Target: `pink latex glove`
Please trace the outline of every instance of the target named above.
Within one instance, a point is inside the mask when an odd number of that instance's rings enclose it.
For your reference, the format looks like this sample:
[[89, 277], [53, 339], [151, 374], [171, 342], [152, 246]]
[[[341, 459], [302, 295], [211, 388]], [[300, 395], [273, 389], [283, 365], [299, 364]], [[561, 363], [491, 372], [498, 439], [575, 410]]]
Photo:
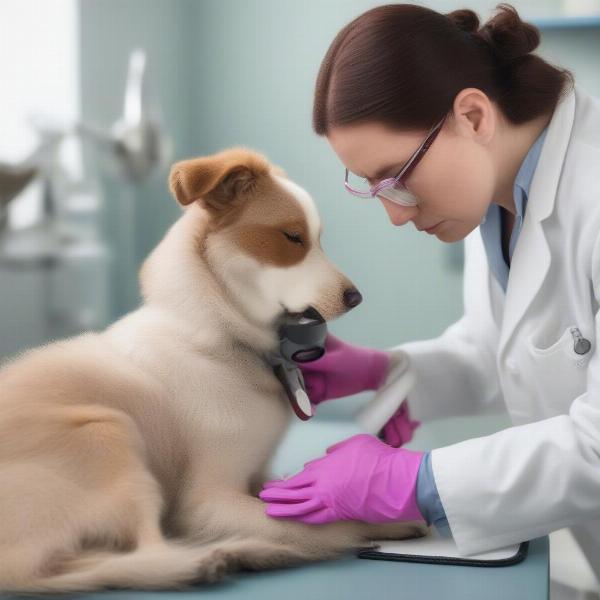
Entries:
[[271, 517], [290, 518], [309, 524], [320, 524], [341, 520], [357, 520], [374, 523], [408, 520], [425, 520], [419, 510], [416, 500], [416, 483], [423, 452], [390, 447], [373, 436], [366, 434], [358, 434], [328, 448], [325, 456], [307, 462], [303, 471], [286, 480], [273, 480], [265, 483], [259, 497], [268, 504], [265, 513]]
[[378, 434], [379, 438], [384, 440], [389, 445], [395, 447], [399, 447], [408, 442], [412, 439], [414, 430], [422, 423], [417, 420], [411, 420], [409, 412], [408, 401], [406, 398], [401, 404], [397, 411], [396, 411]]
[[322, 401], [352, 395], [367, 390], [377, 390], [383, 383], [387, 375], [390, 361], [390, 356], [388, 352], [370, 348], [349, 344], [328, 333], [325, 343], [325, 352], [324, 356], [313, 362], [298, 364], [303, 376], [309, 398], [312, 404], [317, 405]]

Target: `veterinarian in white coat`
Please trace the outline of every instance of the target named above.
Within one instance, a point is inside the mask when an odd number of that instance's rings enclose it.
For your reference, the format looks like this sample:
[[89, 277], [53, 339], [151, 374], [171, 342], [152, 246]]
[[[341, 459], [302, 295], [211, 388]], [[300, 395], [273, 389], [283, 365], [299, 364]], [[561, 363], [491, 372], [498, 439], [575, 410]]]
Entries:
[[[438, 490], [459, 551], [470, 552], [484, 551], [542, 535], [569, 525], [596, 571], [600, 576], [600, 353], [596, 348], [600, 327], [600, 103], [577, 88], [559, 104], [550, 125], [531, 185], [526, 216], [512, 259], [506, 295], [490, 271], [479, 229], [465, 239], [464, 317], [436, 339], [405, 344], [397, 347], [408, 353], [419, 382], [408, 397], [413, 417], [423, 419], [477, 412], [479, 404], [505, 403], [514, 426], [498, 433], [432, 451], [432, 464]], [[591, 345], [589, 351], [578, 355], [576, 328]]]
[[[380, 198], [396, 226], [412, 221], [419, 229], [431, 229], [442, 242], [465, 238], [464, 316], [436, 339], [406, 343], [391, 350], [392, 354], [406, 352], [417, 374], [417, 384], [407, 398], [413, 417], [421, 420], [473, 413], [505, 404], [514, 425], [502, 432], [431, 450], [431, 466], [443, 508], [459, 551], [464, 554], [483, 552], [540, 536], [569, 526], [599, 578], [600, 574], [600, 353], [596, 347], [600, 336], [600, 102], [576, 85], [565, 86], [547, 121], [539, 120], [512, 169], [505, 168], [512, 158], [502, 148], [519, 147], [518, 136], [534, 120], [508, 121], [517, 137], [494, 149], [492, 138], [476, 138], [477, 124], [470, 139], [486, 148], [496, 169], [488, 172], [485, 159], [470, 173], [459, 161], [474, 159], [461, 141], [460, 121], [476, 114], [477, 100], [461, 113], [460, 104], [487, 84], [462, 78], [451, 96], [458, 135], [444, 139], [442, 132], [418, 167], [405, 180], [404, 191], [412, 191], [424, 208], [405, 206]], [[488, 48], [509, 81], [505, 100], [494, 103], [506, 116], [512, 107], [516, 116], [526, 103], [541, 103], [546, 79], [562, 73], [530, 53], [539, 41], [535, 30], [506, 9], [481, 28], [474, 13], [459, 10], [446, 16], [418, 7], [397, 6], [370, 10], [339, 34], [322, 65], [315, 103], [315, 129], [326, 136], [347, 167], [367, 173], [367, 164], [351, 144], [351, 133], [367, 146], [371, 135], [379, 135], [385, 148], [384, 133], [365, 129], [375, 123], [345, 123], [340, 111], [336, 135], [332, 135], [332, 109], [324, 110], [323, 84], [333, 72], [337, 78], [337, 103], [347, 91], [341, 56], [348, 58], [353, 43], [360, 44], [363, 67], [352, 66], [355, 79], [371, 69], [368, 38], [384, 61], [390, 24], [402, 39], [401, 25], [419, 17], [424, 36], [440, 36], [441, 17], [456, 30], [457, 44], [470, 44], [469, 48]], [[448, 188], [448, 198], [457, 198], [444, 217], [476, 198], [472, 190], [504, 172], [514, 174], [532, 142], [541, 132], [545, 135], [528, 190], [526, 211], [516, 245], [510, 249], [509, 274], [505, 291], [490, 267], [479, 226], [468, 229], [468, 214], [429, 228], [427, 207], [428, 181]], [[428, 70], [422, 65], [440, 50], [432, 38], [424, 60], [406, 44], [424, 47], [424, 41], [413, 37], [401, 47], [403, 59], [414, 67], [406, 77]], [[448, 83], [425, 79], [403, 89], [412, 98], [440, 93]], [[451, 76], [459, 80], [466, 58], [451, 48], [450, 33], [444, 31], [443, 53], [449, 55]], [[457, 173], [442, 172], [443, 152], [455, 143], [456, 156], [447, 151], [445, 159]], [[363, 81], [366, 91], [375, 98], [380, 91], [372, 80]], [[501, 228], [507, 247], [510, 228], [505, 219]], [[472, 212], [479, 219], [490, 205], [489, 196], [481, 212]], [[487, 96], [493, 100], [496, 88], [489, 84]], [[420, 107], [409, 106], [415, 121]], [[409, 134], [394, 132], [396, 141]], [[408, 138], [398, 155], [413, 142]], [[328, 123], [318, 123], [326, 112]], [[390, 115], [378, 113], [384, 121]], [[465, 199], [461, 206], [461, 185]]]

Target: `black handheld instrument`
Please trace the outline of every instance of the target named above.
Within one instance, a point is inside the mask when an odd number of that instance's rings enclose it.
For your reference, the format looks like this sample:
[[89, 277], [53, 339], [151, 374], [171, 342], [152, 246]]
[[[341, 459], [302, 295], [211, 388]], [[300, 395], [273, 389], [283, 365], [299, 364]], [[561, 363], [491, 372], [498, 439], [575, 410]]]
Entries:
[[313, 416], [311, 404], [306, 389], [304, 379], [297, 363], [311, 362], [323, 356], [325, 352], [325, 339], [327, 335], [327, 329], [326, 322], [316, 309], [311, 307], [302, 313], [284, 313], [278, 330], [280, 343], [279, 353], [269, 355], [267, 359], [284, 388], [296, 415], [302, 420], [307, 420]]

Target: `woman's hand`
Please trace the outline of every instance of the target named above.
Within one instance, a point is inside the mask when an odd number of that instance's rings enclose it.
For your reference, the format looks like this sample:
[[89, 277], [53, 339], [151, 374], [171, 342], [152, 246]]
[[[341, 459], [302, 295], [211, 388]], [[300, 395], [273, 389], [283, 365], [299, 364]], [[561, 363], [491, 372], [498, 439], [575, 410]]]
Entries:
[[325, 456], [307, 462], [303, 471], [286, 480], [273, 480], [265, 483], [259, 497], [268, 504], [266, 514], [272, 517], [293, 519], [310, 524], [320, 524], [341, 520], [357, 520], [376, 523], [404, 520], [424, 520], [416, 501], [416, 484], [420, 463], [424, 453], [391, 447], [369, 434], [358, 434], [328, 448]]
[[378, 434], [378, 437], [383, 440], [387, 444], [394, 447], [400, 447], [412, 439], [414, 430], [420, 426], [421, 422], [417, 420], [411, 420], [409, 412], [408, 400], [404, 399], [397, 411], [396, 411]]
[[325, 355], [316, 361], [305, 363], [297, 363], [302, 373], [310, 401], [316, 405], [323, 401], [351, 395], [367, 390], [377, 390], [383, 383], [388, 373], [390, 361], [390, 356], [388, 352], [347, 343], [329, 333], [325, 342]]

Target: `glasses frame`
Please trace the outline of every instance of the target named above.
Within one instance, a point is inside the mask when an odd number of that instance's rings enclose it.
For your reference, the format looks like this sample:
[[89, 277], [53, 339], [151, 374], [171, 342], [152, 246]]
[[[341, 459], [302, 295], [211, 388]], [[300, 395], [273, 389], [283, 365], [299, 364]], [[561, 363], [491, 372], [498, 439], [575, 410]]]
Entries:
[[383, 179], [373, 186], [369, 186], [369, 192], [357, 190], [348, 184], [349, 171], [346, 167], [345, 174], [344, 187], [352, 194], [359, 197], [368, 198], [376, 197], [384, 188], [401, 186], [406, 189], [404, 182], [416, 167], [431, 146], [445, 122], [447, 115], [443, 115], [445, 116], [431, 128], [426, 137], [395, 177]]

